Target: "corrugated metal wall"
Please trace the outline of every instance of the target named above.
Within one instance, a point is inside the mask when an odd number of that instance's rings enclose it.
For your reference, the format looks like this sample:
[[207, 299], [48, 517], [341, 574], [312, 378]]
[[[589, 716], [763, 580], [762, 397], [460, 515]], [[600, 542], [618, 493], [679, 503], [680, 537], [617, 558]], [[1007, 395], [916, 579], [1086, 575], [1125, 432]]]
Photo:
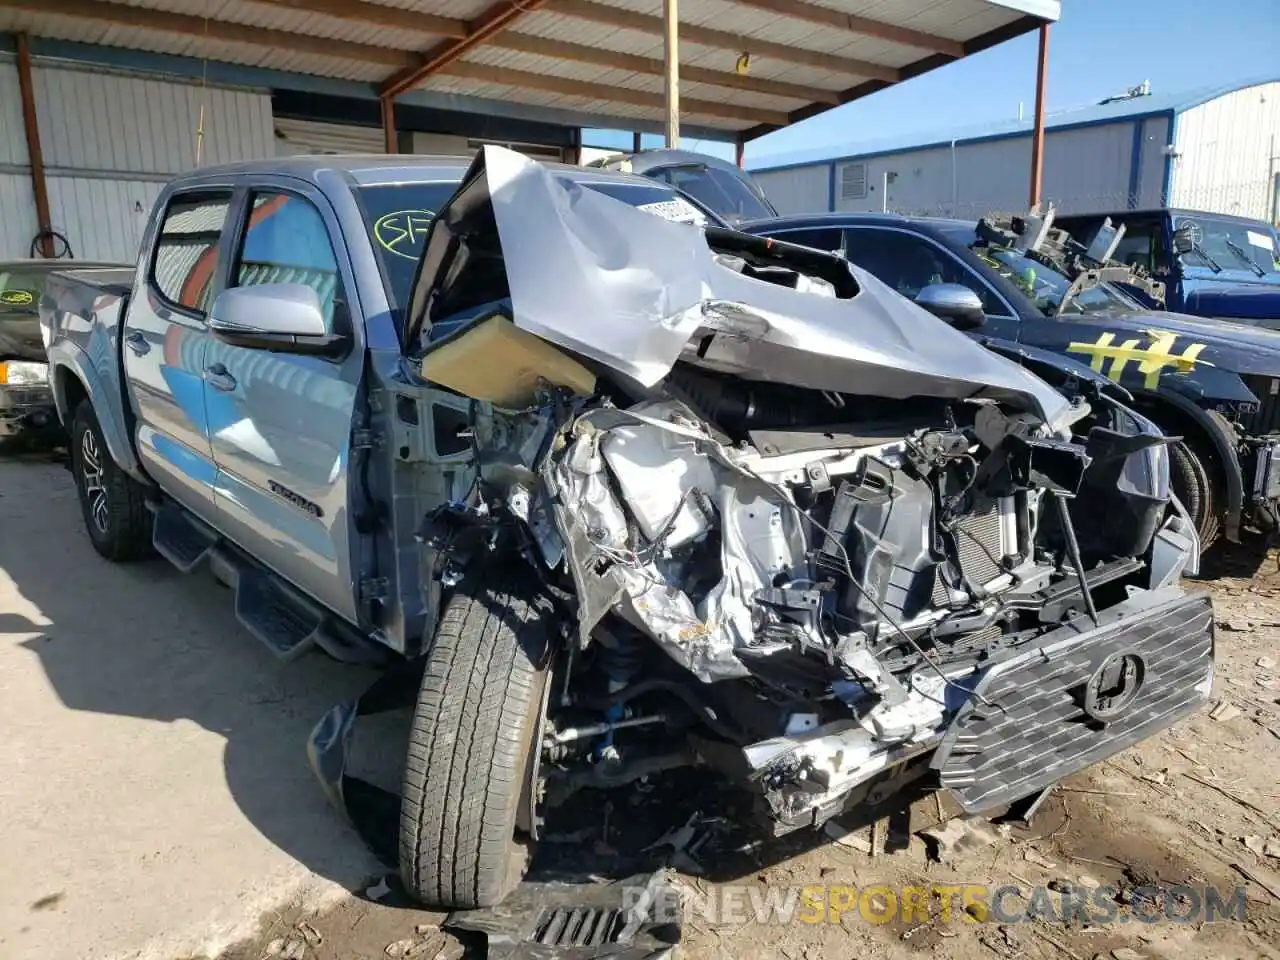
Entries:
[[275, 121], [275, 137], [274, 154], [278, 156], [385, 153], [384, 131], [380, 128], [281, 118]]
[[[920, 215], [977, 217], [994, 210], [1019, 211], [1026, 208], [1029, 196], [1031, 137], [1025, 136], [936, 147], [836, 162], [835, 209], [860, 212], [887, 211]], [[1047, 133], [1042, 194], [1064, 213], [1121, 210], [1129, 208], [1132, 197], [1159, 196], [1163, 175], [1162, 155], [1165, 120], [1156, 121], [1149, 132], [1155, 141], [1142, 144], [1137, 183], [1133, 184], [1134, 123], [1130, 120]], [[814, 212], [828, 209], [829, 166], [825, 163], [785, 170], [752, 172], [781, 212]], [[846, 168], [860, 165], [865, 169], [846, 173]]]
[[[202, 165], [269, 156], [275, 152], [269, 93], [209, 87], [173, 80], [107, 72], [36, 62], [33, 75], [53, 227], [65, 235], [78, 258], [129, 261], [134, 257], [155, 197], [168, 178], [195, 167], [203, 107]], [[0, 210], [0, 256], [25, 256], [37, 227], [29, 179], [16, 69], [10, 62], [0, 63], [0, 165]]]
[[197, 134], [203, 105], [203, 166], [272, 155], [273, 140], [270, 98], [264, 93], [201, 86], [197, 84], [105, 74], [97, 71], [39, 66], [35, 71], [36, 100], [46, 165], [50, 166], [168, 176], [193, 168], [197, 159]]
[[1252, 86], [1224, 95], [1187, 111], [1178, 118], [1176, 147], [1178, 152], [1173, 175], [1172, 205], [1270, 220], [1274, 212], [1275, 176], [1280, 167], [1280, 82]]
[[[1052, 201], [1064, 214], [1131, 209], [1131, 196], [1140, 192], [1140, 185], [1131, 191], [1131, 179], [1133, 171], [1134, 121], [1127, 121], [1047, 133], [1046, 137], [1044, 174], [1042, 187], [1044, 199]], [[1027, 161], [1022, 180], [1027, 185], [1023, 192], [1022, 206], [1026, 205], [1029, 192], [1030, 138], [1026, 138]]]
[[26, 258], [29, 254], [30, 242], [36, 231], [37, 215], [29, 176], [25, 173], [17, 174], [0, 174], [0, 260]]
[[783, 214], [806, 213], [827, 210], [829, 194], [829, 168], [826, 164], [782, 170], [752, 173], [752, 177], [759, 183], [774, 206]]
[[1164, 178], [1166, 166], [1166, 151], [1170, 144], [1169, 117], [1150, 117], [1143, 122], [1138, 195], [1134, 204], [1134, 209], [1153, 209], [1166, 205]]
[[[413, 132], [411, 138], [411, 144], [412, 152], [416, 154], [437, 155], [471, 156], [476, 152], [469, 148], [467, 136], [420, 132]], [[617, 151], [599, 151], [603, 154], [613, 153]]]
[[9, 166], [24, 166], [27, 162], [27, 153], [17, 68], [14, 63], [0, 60], [0, 163]]
[[[36, 215], [29, 175], [27, 171], [27, 153], [17, 70], [13, 63], [0, 60], [0, 259], [12, 259], [27, 256], [30, 239], [36, 228]], [[21, 232], [26, 229], [25, 240]]]

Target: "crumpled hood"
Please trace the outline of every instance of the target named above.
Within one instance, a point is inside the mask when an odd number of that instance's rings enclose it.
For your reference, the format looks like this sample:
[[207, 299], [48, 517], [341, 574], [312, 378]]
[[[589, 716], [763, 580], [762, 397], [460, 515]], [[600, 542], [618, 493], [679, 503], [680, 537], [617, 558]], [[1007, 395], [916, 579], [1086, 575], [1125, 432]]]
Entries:
[[1274, 320], [1280, 324], [1280, 285], [1261, 283], [1226, 283], [1199, 281], [1185, 296], [1185, 307], [1201, 316], [1242, 318], [1252, 320]]
[[717, 259], [701, 229], [665, 220], [598, 193], [561, 182], [540, 164], [504, 148], [484, 147], [456, 195], [432, 225], [411, 299], [409, 334], [411, 342], [431, 322], [447, 318], [431, 314], [433, 300], [459, 273], [453, 254], [459, 237], [473, 230], [479, 203], [491, 202], [516, 325], [548, 341], [600, 363], [647, 387], [657, 385], [671, 370], [695, 335], [705, 347], [711, 334], [715, 368], [753, 378], [811, 388], [894, 398], [925, 396], [953, 399], [977, 397], [1006, 400], [1035, 413], [1055, 429], [1073, 419], [1069, 403], [1044, 381], [990, 351], [902, 297], [860, 269], [853, 268], [860, 292], [848, 300], [759, 280], [728, 268]]

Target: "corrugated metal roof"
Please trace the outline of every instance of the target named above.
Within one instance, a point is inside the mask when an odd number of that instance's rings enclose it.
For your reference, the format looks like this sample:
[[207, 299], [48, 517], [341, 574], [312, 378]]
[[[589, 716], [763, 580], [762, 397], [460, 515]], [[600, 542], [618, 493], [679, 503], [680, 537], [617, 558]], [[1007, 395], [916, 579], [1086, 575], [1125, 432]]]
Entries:
[[[661, 0], [552, 0], [530, 11], [533, 0], [0, 0], [0, 31], [24, 31], [36, 36], [335, 78], [460, 95], [571, 109], [589, 126], [593, 118], [661, 120], [663, 111], [641, 95], [662, 95]], [[681, 63], [693, 74], [682, 78], [682, 115], [704, 127], [749, 138], [880, 88], [905, 69], [918, 72], [1034, 28], [1059, 14], [1059, 0], [682, 0]], [[506, 31], [476, 42], [466, 37], [497, 16]], [[422, 14], [422, 29], [403, 21], [403, 10]], [[389, 24], [379, 8], [400, 11]], [[744, 52], [751, 59], [742, 73], [736, 64]], [[516, 46], [517, 38], [538, 38]]]
[[0, 32], [27, 32], [47, 38], [211, 60], [246, 66], [261, 67], [289, 72], [373, 83], [387, 76], [387, 67], [360, 61], [279, 50], [256, 45], [189, 37], [161, 31], [107, 25], [83, 20], [0, 8]]
[[[883, 155], [948, 146], [953, 140], [959, 143], [1029, 135], [1035, 123], [1031, 117], [931, 130], [927, 132], [842, 144], [838, 144], [752, 158], [746, 163], [749, 170], [762, 171], [878, 155]], [[1046, 114], [1045, 125], [1048, 130], [1126, 121], [1145, 116], [1182, 112], [1231, 92], [1267, 83], [1280, 82], [1280, 75], [1230, 85], [1197, 88], [1192, 90], [1142, 96], [1068, 109]]]

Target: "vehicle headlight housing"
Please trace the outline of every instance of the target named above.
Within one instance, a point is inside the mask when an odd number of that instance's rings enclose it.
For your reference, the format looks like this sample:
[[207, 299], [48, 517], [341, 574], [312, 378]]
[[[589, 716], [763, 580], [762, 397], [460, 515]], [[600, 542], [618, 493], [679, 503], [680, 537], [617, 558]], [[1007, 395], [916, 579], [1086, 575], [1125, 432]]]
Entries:
[[48, 364], [34, 361], [18, 361], [0, 361], [0, 385], [29, 386], [48, 384]]

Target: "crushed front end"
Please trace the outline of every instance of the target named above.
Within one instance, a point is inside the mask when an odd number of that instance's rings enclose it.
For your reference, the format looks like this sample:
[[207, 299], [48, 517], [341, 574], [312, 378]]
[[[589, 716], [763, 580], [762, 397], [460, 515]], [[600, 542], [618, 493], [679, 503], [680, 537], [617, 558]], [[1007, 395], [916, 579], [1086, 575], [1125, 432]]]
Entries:
[[615, 764], [615, 780], [635, 749], [648, 759], [645, 733], [687, 732], [697, 757], [759, 792], [762, 811], [778, 831], [820, 823], [886, 783], [901, 787], [903, 770], [926, 773], [925, 758], [967, 809], [986, 809], [1016, 800], [1162, 729], [1206, 702], [1211, 679], [1212, 619], [1208, 598], [1186, 595], [1176, 581], [1199, 547], [1186, 522], [1168, 513], [1160, 440], [1121, 406], [1084, 414], [1067, 440], [1045, 437], [1037, 420], [990, 405], [900, 402], [888, 409], [865, 398], [814, 396], [809, 411], [788, 410], [788, 425], [745, 426], [737, 415], [669, 400], [585, 410], [563, 428], [561, 450], [543, 465], [544, 492], [562, 537], [577, 608], [577, 658], [566, 715], [580, 703], [598, 708], [562, 722], [574, 730], [602, 723], [597, 737], [557, 744], [556, 764]]
[[[527, 826], [536, 837], [539, 803], [554, 803], [581, 787], [610, 787], [678, 765], [705, 764], [755, 793], [762, 818], [776, 833], [819, 824], [855, 804], [879, 800], [912, 779], [932, 775], [972, 811], [1006, 805], [1153, 734], [1203, 705], [1212, 683], [1213, 635], [1211, 603], [1178, 583], [1200, 552], [1194, 529], [1170, 504], [1166, 440], [1148, 420], [1101, 394], [1066, 398], [834, 257], [762, 239], [662, 222], [603, 197], [567, 194], [534, 164], [488, 150], [429, 240], [416, 308], [418, 325], [471, 313], [438, 342], [419, 326], [420, 424], [436, 422], [433, 406], [465, 393], [471, 421], [443, 502], [433, 509], [421, 541], [443, 590], [463, 584], [478, 553], [525, 557], [558, 603], [564, 621], [533, 763]], [[493, 288], [493, 251], [501, 250], [507, 289]]]

